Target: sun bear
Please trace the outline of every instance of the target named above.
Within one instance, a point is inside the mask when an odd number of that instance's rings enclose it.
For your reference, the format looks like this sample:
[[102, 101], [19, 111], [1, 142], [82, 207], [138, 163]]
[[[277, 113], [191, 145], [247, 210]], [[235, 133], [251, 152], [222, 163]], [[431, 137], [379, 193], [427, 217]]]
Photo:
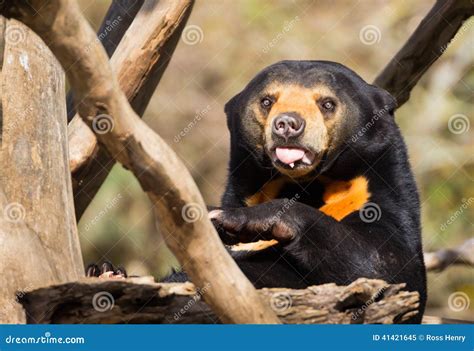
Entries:
[[[420, 323], [426, 301], [426, 278], [421, 239], [419, 198], [403, 138], [394, 119], [395, 100], [387, 91], [366, 82], [354, 72], [341, 64], [325, 61], [283, 61], [265, 68], [240, 92], [224, 106], [230, 135], [230, 158], [227, 182], [220, 209], [211, 210], [210, 216], [224, 242], [241, 269], [257, 288], [266, 287], [304, 288], [311, 285], [330, 283], [346, 285], [361, 277], [382, 279], [390, 283], [406, 283], [407, 289], [420, 293], [420, 313], [409, 321]], [[187, 280], [185, 274], [177, 272], [166, 280]]]

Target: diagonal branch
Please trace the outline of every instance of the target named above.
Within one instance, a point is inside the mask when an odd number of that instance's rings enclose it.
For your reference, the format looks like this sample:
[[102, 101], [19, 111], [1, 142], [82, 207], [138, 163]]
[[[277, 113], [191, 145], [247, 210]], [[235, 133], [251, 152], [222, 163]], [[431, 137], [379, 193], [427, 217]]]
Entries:
[[[105, 16], [97, 33], [97, 38], [102, 44], [108, 56], [111, 57], [119, 44], [122, 38], [134, 19], [144, 2], [144, 0], [113, 0]], [[76, 110], [74, 104], [74, 98], [71, 90], [67, 96], [67, 111], [68, 121], [69, 123], [76, 114]]]
[[[142, 115], [165, 70], [176, 47], [185, 24], [192, 8], [192, 0], [179, 1], [167, 0], [148, 0], [136, 16], [136, 20], [131, 24], [113, 55], [111, 61], [112, 70], [116, 73], [121, 88], [124, 92], [136, 113]], [[77, 114], [69, 126], [69, 138], [70, 166], [72, 174], [76, 217], [79, 220], [106, 178], [115, 162], [105, 149], [97, 144], [97, 139]]]
[[474, 2], [469, 0], [437, 0], [434, 6], [425, 17], [406, 43], [378, 76], [375, 80], [374, 84], [385, 89], [395, 96], [399, 107], [405, 103], [409, 99], [411, 91], [423, 75], [436, 60], [440, 57], [456, 34], [465, 20], [474, 15]]
[[77, 108], [84, 121], [92, 128], [98, 131], [96, 135], [100, 144], [104, 145], [112, 156], [135, 175], [154, 206], [154, 212], [163, 232], [167, 244], [180, 261], [194, 283], [201, 289], [206, 288], [208, 292], [204, 298], [223, 323], [280, 323], [268, 304], [264, 302], [224, 248], [211, 222], [207, 217], [204, 202], [189, 172], [168, 145], [144, 123], [130, 106], [125, 95], [121, 90], [109, 64], [107, 56], [102, 46], [95, 41], [96, 35], [80, 12], [76, 2], [67, 0], [52, 0], [46, 3], [39, 0], [30, 0], [27, 4], [21, 0], [8, 8], [8, 14], [14, 16], [32, 28], [48, 45], [66, 71], [78, 103]]

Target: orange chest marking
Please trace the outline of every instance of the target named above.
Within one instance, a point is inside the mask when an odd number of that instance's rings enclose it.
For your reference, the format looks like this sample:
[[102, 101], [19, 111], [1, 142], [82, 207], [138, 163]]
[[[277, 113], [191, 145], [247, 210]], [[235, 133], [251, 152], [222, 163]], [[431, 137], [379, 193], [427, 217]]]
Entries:
[[[368, 180], [364, 176], [360, 176], [348, 181], [340, 181], [322, 180], [325, 187], [323, 197], [324, 205], [318, 209], [329, 216], [339, 221], [353, 212], [357, 211], [365, 205], [371, 196], [368, 190]], [[254, 206], [277, 198], [286, 181], [283, 177], [266, 183], [260, 191], [244, 200], [248, 206]], [[262, 250], [277, 244], [276, 240], [265, 241], [261, 240], [260, 241], [248, 243], [240, 243], [231, 247], [231, 251], [257, 251]]]
[[249, 206], [253, 206], [267, 202], [277, 198], [282, 188], [285, 183], [285, 178], [277, 178], [277, 179], [270, 181], [263, 186], [262, 189], [253, 195], [245, 199], [245, 203]]
[[[371, 195], [368, 189], [368, 180], [364, 176], [360, 176], [348, 181], [334, 181], [326, 179], [321, 179], [325, 187], [322, 200], [325, 204], [318, 210], [334, 218], [339, 221], [351, 213], [357, 211], [367, 203]], [[287, 180], [283, 178], [279, 178], [269, 182], [263, 186], [261, 190], [249, 197], [245, 201], [248, 206], [253, 206], [276, 199]]]
[[324, 205], [319, 208], [320, 211], [334, 218], [339, 221], [351, 213], [357, 211], [367, 203], [371, 195], [368, 190], [368, 179], [362, 176], [360, 176], [348, 181], [335, 181], [327, 183], [323, 197]]

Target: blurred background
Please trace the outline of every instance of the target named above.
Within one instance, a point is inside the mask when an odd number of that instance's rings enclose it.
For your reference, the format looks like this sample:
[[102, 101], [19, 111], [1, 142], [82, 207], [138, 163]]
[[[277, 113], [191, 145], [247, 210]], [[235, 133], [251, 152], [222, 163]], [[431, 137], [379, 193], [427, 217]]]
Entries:
[[[229, 137], [222, 106], [234, 95], [262, 68], [282, 59], [316, 59], [337, 61], [356, 71], [370, 83], [396, 53], [432, 6], [434, 1], [375, 1], [316, 1], [198, 0], [169, 66], [150, 103], [144, 117], [145, 121], [167, 141], [189, 168], [208, 205], [218, 205], [225, 185], [229, 148]], [[396, 117], [408, 145], [411, 160], [421, 195], [424, 251], [457, 246], [472, 236], [474, 219], [473, 154], [474, 134], [470, 124], [473, 115], [474, 69], [474, 21], [472, 17], [463, 27], [438, 61], [427, 72], [413, 91], [410, 100], [396, 112]], [[130, 274], [153, 275], [158, 279], [169, 273], [172, 267], [180, 267], [155, 228], [150, 204], [134, 177], [120, 166], [116, 166], [82, 218], [79, 227], [85, 263], [107, 260], [124, 265]], [[473, 319], [474, 303], [460, 311], [448, 307], [449, 296], [462, 292], [474, 301], [473, 269], [453, 266], [442, 273], [429, 273], [429, 297], [427, 314], [464, 319]], [[111, 1], [80, 0], [82, 10], [94, 28], [98, 28]]]

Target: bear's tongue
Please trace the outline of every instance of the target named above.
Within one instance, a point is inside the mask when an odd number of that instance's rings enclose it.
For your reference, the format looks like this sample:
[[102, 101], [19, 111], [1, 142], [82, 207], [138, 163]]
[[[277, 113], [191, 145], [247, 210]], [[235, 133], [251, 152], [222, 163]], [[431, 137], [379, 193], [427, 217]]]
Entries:
[[300, 149], [295, 148], [291, 148], [277, 147], [276, 150], [276, 155], [278, 159], [282, 162], [291, 166], [293, 164], [297, 161], [302, 160], [305, 154], [305, 151]]

